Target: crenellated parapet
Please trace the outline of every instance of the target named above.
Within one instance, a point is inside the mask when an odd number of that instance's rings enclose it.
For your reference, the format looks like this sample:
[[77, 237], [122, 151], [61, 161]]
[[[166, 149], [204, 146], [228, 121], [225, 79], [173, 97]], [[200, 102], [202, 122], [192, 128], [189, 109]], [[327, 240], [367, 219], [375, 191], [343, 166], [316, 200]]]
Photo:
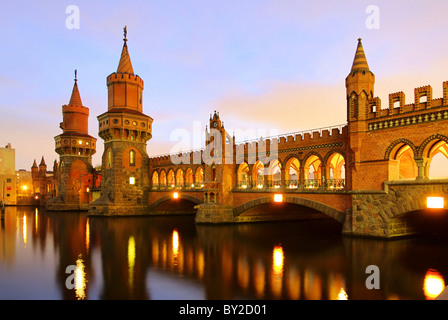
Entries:
[[414, 88], [414, 103], [406, 104], [404, 92], [397, 92], [389, 94], [389, 105], [387, 109], [381, 109], [381, 101], [378, 97], [368, 100], [368, 104], [366, 108], [367, 114], [368, 126], [369, 130], [385, 129], [399, 126], [417, 124], [425, 122], [441, 120], [446, 120], [448, 113], [448, 81], [443, 82], [443, 98], [433, 98], [433, 90], [430, 85]]

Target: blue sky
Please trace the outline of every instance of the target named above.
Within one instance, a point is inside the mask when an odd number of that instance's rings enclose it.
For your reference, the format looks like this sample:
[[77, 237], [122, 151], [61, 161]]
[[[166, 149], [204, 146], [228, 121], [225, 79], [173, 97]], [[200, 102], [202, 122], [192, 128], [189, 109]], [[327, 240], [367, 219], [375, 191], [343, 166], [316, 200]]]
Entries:
[[[104, 143], [99, 137], [96, 117], [107, 110], [106, 77], [116, 70], [121, 52], [124, 24], [128, 29], [128, 46], [134, 70], [145, 82], [143, 100], [145, 113], [154, 119], [152, 140], [148, 141], [148, 155], [168, 153], [177, 142], [169, 138], [175, 129], [184, 129], [192, 132], [195, 122], [205, 129], [211, 112], [218, 110], [227, 130], [268, 129], [283, 133], [342, 124], [346, 122], [345, 79], [352, 65], [358, 37], [361, 37], [370, 67], [376, 76], [375, 95], [383, 99], [383, 107], [387, 105], [389, 92], [405, 91], [407, 104], [413, 102], [413, 88], [432, 84], [435, 99], [442, 96], [442, 82], [447, 80], [448, 52], [446, 38], [448, 2], [444, 0], [404, 1], [319, 0], [315, 1], [287, 0], [221, 0], [63, 1], [45, 0], [28, 1], [3, 1], [0, 5], [0, 26], [2, 33], [0, 84], [0, 144], [11, 143], [16, 150], [16, 169], [30, 169], [32, 162], [44, 156], [49, 166], [58, 156], [54, 150], [54, 136], [61, 134], [62, 106], [68, 103], [73, 85], [74, 69], [78, 69], [78, 83], [83, 104], [90, 108], [89, 133], [100, 141], [92, 165], [99, 165]], [[80, 28], [71, 30], [66, 27], [66, 7], [75, 4], [80, 12]], [[365, 23], [369, 16], [365, 9], [370, 5], [375, 5], [380, 11], [379, 29], [368, 29]]]

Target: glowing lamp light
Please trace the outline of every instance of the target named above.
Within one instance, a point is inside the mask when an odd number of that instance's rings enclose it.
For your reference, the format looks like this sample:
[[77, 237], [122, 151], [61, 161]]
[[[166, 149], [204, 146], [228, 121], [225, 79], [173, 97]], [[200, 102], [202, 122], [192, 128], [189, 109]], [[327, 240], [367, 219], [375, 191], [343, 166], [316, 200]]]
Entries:
[[82, 144], [82, 140], [79, 140], [78, 143], [79, 144], [81, 145]]
[[425, 295], [427, 300], [432, 300], [438, 297], [442, 292], [445, 288], [445, 282], [442, 276], [438, 271], [433, 269], [428, 269], [426, 275], [425, 274], [424, 285], [424, 293]]
[[444, 198], [442, 197], [427, 197], [427, 208], [434, 209], [443, 209], [444, 207]]
[[135, 177], [130, 177], [129, 179], [129, 183], [132, 185], [135, 185]]
[[283, 270], [284, 258], [284, 253], [282, 247], [283, 246], [275, 246], [273, 252], [273, 270], [275, 274], [282, 274]]
[[174, 192], [173, 194], [173, 198], [176, 199], [180, 198], [179, 197], [179, 196], [178, 192]]
[[275, 194], [274, 197], [274, 202], [280, 203], [283, 202], [283, 195], [281, 194]]
[[25, 192], [28, 188], [28, 186], [27, 185], [23, 185], [22, 188]]

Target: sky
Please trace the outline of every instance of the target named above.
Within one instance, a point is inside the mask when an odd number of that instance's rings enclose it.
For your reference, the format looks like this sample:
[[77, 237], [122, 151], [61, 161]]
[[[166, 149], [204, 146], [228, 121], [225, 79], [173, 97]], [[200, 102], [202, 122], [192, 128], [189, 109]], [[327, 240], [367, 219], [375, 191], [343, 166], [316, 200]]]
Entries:
[[[0, 28], [2, 32], [2, 49], [0, 53], [0, 146], [11, 143], [16, 153], [16, 169], [30, 169], [35, 158], [38, 163], [43, 155], [50, 170], [54, 161], [60, 159], [54, 150], [54, 137], [63, 132], [58, 126], [62, 119], [62, 106], [69, 102], [73, 86], [74, 70], [78, 69], [78, 85], [83, 104], [90, 109], [89, 134], [98, 139], [97, 152], [91, 161], [94, 166], [100, 165], [104, 142], [99, 138], [97, 116], [107, 111], [106, 77], [117, 69], [123, 43], [123, 26], [127, 26], [128, 47], [134, 71], [144, 80], [143, 112], [153, 118], [153, 138], [146, 144], [149, 156], [170, 153], [178, 142], [176, 132], [191, 133], [192, 149], [198, 132], [204, 131], [211, 113], [218, 111], [228, 132], [253, 130], [263, 136], [272, 132], [285, 133], [346, 124], [346, 103], [345, 80], [352, 65], [358, 38], [361, 38], [370, 68], [376, 77], [375, 95], [381, 98], [385, 108], [390, 93], [402, 91], [406, 94], [406, 103], [413, 103], [415, 87], [432, 85], [434, 98], [442, 97], [442, 82], [448, 80], [448, 44], [446, 40], [448, 0], [411, 1], [349, 0], [237, 0], [134, 0], [124, 1], [40, 0], [30, 1], [18, 0], [0, 2]], [[70, 5], [77, 6], [79, 20], [75, 20]], [[238, 141], [249, 137], [236, 137]]]

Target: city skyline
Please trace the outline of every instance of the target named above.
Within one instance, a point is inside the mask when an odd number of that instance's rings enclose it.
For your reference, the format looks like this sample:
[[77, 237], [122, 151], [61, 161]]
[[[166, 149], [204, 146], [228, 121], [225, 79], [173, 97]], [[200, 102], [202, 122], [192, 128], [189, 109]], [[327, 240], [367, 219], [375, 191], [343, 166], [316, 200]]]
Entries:
[[203, 131], [213, 110], [219, 111], [227, 130], [270, 129], [283, 133], [342, 124], [346, 123], [346, 102], [344, 81], [351, 67], [358, 38], [362, 38], [370, 68], [376, 76], [375, 95], [386, 101], [390, 92], [405, 91], [407, 104], [412, 102], [414, 88], [430, 84], [433, 88], [435, 98], [442, 96], [442, 84], [448, 62], [444, 58], [446, 50], [443, 40], [443, 14], [448, 5], [441, 1], [431, 1], [431, 5], [398, 1], [391, 4], [380, 0], [374, 4], [379, 11], [379, 29], [366, 27], [366, 21], [370, 15], [365, 11], [371, 3], [363, 1], [344, 1], [344, 5], [324, 0], [311, 3], [300, 1], [251, 1], [235, 4], [216, 1], [190, 1], [181, 3], [146, 1], [89, 3], [81, 0], [74, 4], [79, 8], [79, 29], [68, 29], [67, 24], [69, 3], [54, 3], [47, 0], [29, 4], [22, 1], [2, 5], [0, 24], [3, 28], [5, 48], [0, 55], [5, 64], [0, 76], [2, 103], [0, 125], [3, 144], [11, 143], [16, 152], [16, 168], [29, 170], [34, 160], [39, 161], [43, 155], [48, 165], [59, 158], [54, 149], [54, 137], [61, 133], [62, 105], [68, 103], [73, 85], [74, 69], [78, 69], [78, 84], [83, 104], [90, 109], [89, 134], [99, 139], [97, 152], [93, 158], [93, 166], [100, 165], [104, 145], [98, 137], [98, 122], [96, 117], [107, 110], [106, 77], [117, 69], [121, 51], [123, 26], [127, 25], [129, 52], [135, 72], [146, 82], [143, 97], [143, 112], [154, 118], [153, 137], [146, 148], [150, 156], [170, 152], [176, 142], [169, 139], [175, 129], [185, 129], [191, 132], [199, 121]]

